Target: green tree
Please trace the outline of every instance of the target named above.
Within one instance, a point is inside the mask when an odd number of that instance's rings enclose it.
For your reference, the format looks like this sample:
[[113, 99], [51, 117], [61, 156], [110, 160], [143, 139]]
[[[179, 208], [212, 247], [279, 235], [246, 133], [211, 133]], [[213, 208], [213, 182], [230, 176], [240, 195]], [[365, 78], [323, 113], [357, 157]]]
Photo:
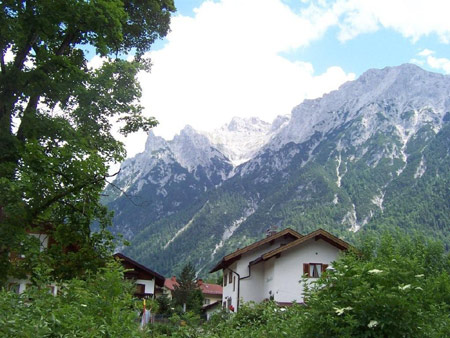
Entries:
[[[170, 15], [175, 9], [172, 0], [100, 0], [92, 1], [70, 0], [3, 0], [0, 5], [0, 280], [16, 273], [8, 258], [8, 253], [27, 251], [26, 230], [31, 227], [51, 232], [59, 245], [50, 260], [55, 267], [61, 267], [70, 260], [73, 269], [55, 269], [54, 273], [62, 277], [68, 277], [85, 269], [86, 262], [92, 262], [92, 258], [107, 254], [108, 250], [100, 251], [111, 244], [111, 238], [104, 231], [110, 220], [110, 215], [98, 201], [108, 175], [108, 163], [123, 160], [125, 153], [123, 145], [112, 136], [112, 125], [115, 120], [121, 123], [121, 132], [125, 135], [140, 129], [147, 130], [157, 124], [156, 119], [143, 117], [139, 100], [141, 92], [136, 76], [139, 71], [149, 69], [150, 63], [142, 57], [155, 40], [166, 35], [169, 29]], [[99, 69], [88, 68], [87, 53], [89, 47], [105, 60]], [[99, 235], [92, 236], [90, 226], [94, 220], [101, 229]], [[135, 53], [134, 61], [128, 61], [117, 56]], [[66, 250], [71, 245], [75, 245], [78, 250]], [[64, 262], [57, 262], [61, 256]]]
[[180, 275], [178, 279], [177, 277], [178, 286], [175, 286], [174, 293], [173, 297], [175, 305], [182, 306], [180, 307], [186, 306], [186, 311], [192, 311], [197, 313], [201, 313], [200, 312], [204, 297], [196, 282], [195, 270], [193, 265], [190, 263], [184, 266]]
[[173, 313], [171, 301], [167, 295], [165, 294], [164, 294], [159, 297], [155, 300], [157, 301], [159, 306], [158, 313], [161, 314], [169, 316], [170, 315]]

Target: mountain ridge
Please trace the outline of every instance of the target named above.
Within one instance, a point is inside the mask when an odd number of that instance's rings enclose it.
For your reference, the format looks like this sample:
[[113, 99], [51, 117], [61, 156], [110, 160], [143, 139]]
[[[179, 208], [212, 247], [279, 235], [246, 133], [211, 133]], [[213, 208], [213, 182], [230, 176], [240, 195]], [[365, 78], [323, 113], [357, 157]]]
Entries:
[[[192, 261], [201, 276], [222, 255], [261, 237], [269, 226], [290, 227], [303, 233], [321, 227], [351, 241], [363, 231], [379, 231], [386, 227], [399, 227], [407, 231], [418, 229], [429, 232], [449, 242], [450, 207], [444, 202], [449, 198], [450, 162], [450, 77], [424, 71], [413, 64], [368, 71], [355, 80], [344, 84], [339, 89], [314, 100], [306, 100], [294, 108], [290, 117], [279, 117], [270, 124], [258, 119], [235, 119], [223, 127], [216, 139], [189, 126], [171, 141], [165, 141], [150, 133], [145, 152], [125, 161], [115, 183], [135, 199], [147, 199], [151, 202], [141, 208], [134, 206], [123, 196], [114, 196], [105, 203], [115, 212], [114, 231], [124, 232], [133, 245], [125, 252], [143, 262], [152, 262], [163, 273], [177, 272], [185, 262]], [[233, 143], [227, 148], [224, 142], [235, 135], [242, 137], [247, 134], [253, 143], [239, 152]], [[240, 138], [238, 145], [246, 143]]]

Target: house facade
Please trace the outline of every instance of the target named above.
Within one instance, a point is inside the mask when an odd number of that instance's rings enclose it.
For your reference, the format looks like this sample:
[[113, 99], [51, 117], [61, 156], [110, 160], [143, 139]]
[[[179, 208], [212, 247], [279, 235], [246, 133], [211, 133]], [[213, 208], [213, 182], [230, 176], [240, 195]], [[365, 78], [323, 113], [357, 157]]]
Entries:
[[276, 233], [272, 233], [264, 239], [236, 251], [224, 257], [210, 272], [223, 270], [223, 289], [222, 306], [237, 312], [241, 302], [254, 302], [259, 303], [265, 300], [273, 300], [282, 305], [303, 302], [303, 292], [304, 286], [301, 277], [306, 276], [306, 283], [316, 280], [338, 257], [341, 252], [349, 249], [350, 245], [322, 229], [317, 230], [304, 236], [291, 229], [286, 229]]
[[126, 256], [120, 253], [115, 253], [114, 257], [119, 260], [127, 271], [124, 273], [124, 277], [134, 281], [136, 285], [136, 289], [134, 295], [139, 298], [154, 298], [155, 294], [155, 289], [158, 287], [163, 287], [164, 285], [165, 278], [161, 275], [137, 262]]

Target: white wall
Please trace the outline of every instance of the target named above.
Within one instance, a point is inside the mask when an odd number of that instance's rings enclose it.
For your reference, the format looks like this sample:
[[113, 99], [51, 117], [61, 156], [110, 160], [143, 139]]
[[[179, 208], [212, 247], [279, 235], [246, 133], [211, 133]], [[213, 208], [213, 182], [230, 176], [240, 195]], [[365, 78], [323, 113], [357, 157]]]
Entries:
[[252, 266], [251, 267], [251, 275], [248, 279], [241, 280], [241, 290], [240, 295], [243, 302], [248, 302], [252, 301], [255, 302], [259, 302], [263, 301], [265, 297], [264, 292], [264, 264], [257, 264]]
[[[340, 252], [336, 247], [322, 240], [312, 239], [296, 247], [284, 251], [279, 258], [273, 258], [267, 262], [274, 261], [274, 285], [275, 301], [282, 302], [303, 302], [303, 286], [300, 282], [303, 274], [303, 263], [319, 263], [331, 265], [332, 262], [336, 260]], [[309, 283], [317, 279], [315, 278], [308, 278]]]
[[145, 293], [149, 293], [154, 294], [154, 279], [150, 280], [144, 280], [138, 279], [134, 282], [137, 284], [141, 284], [145, 285]]
[[275, 283], [275, 274], [274, 276], [275, 269], [274, 265], [275, 261], [275, 259], [271, 259], [268, 261], [264, 262], [264, 269], [265, 275], [264, 273], [263, 290], [263, 294], [264, 298], [268, 298], [269, 300], [272, 295], [274, 296], [276, 284]]

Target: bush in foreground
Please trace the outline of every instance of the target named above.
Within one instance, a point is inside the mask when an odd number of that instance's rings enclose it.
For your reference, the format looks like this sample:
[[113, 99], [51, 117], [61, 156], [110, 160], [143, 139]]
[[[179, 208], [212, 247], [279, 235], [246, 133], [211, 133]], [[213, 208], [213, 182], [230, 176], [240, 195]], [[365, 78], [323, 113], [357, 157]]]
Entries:
[[0, 337], [141, 337], [142, 333], [139, 329], [139, 305], [132, 297], [133, 285], [123, 279], [123, 269], [116, 263], [112, 262], [94, 274], [90, 275], [85, 279], [73, 279], [65, 283], [56, 297], [51, 295], [45, 285], [29, 287], [26, 292], [20, 295], [4, 290], [0, 290]]

